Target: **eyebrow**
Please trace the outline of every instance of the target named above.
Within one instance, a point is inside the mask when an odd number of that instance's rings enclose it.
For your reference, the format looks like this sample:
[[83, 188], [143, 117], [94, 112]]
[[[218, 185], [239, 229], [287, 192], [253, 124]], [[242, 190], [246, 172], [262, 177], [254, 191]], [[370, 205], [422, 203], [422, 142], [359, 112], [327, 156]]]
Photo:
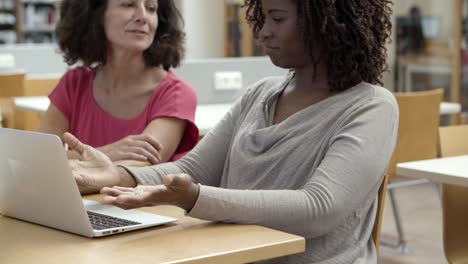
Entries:
[[273, 13], [274, 12], [279, 12], [288, 13], [288, 10], [282, 9], [270, 9], [266, 12], [269, 14]]

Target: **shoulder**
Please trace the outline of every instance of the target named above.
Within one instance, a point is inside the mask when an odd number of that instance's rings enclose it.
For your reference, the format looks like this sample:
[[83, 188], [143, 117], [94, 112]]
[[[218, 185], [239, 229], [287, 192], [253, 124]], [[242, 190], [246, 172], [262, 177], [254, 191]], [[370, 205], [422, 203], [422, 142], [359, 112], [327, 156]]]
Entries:
[[195, 112], [196, 107], [198, 102], [197, 96], [192, 86], [185, 81], [181, 79], [173, 73], [169, 71], [166, 76], [159, 84], [156, 88], [153, 94], [150, 104], [151, 109], [158, 112], [165, 111], [173, 112], [184, 111]]
[[78, 79], [89, 78], [93, 76], [95, 72], [95, 70], [94, 68], [84, 67], [76, 67], [69, 70], [63, 75], [63, 79], [71, 79], [76, 80]]
[[398, 104], [392, 92], [385, 88], [377, 85], [374, 85], [367, 83], [360, 84], [366, 87], [370, 90], [369, 101], [373, 103], [384, 107], [388, 107], [391, 111], [397, 114], [398, 114]]
[[168, 95], [179, 96], [177, 97], [181, 96], [187, 98], [197, 98], [196, 93], [192, 86], [187, 82], [182, 79], [169, 70], [166, 76], [162, 81], [161, 84], [162, 84], [160, 88], [162, 88], [160, 92], [165, 93]]
[[344, 92], [347, 93], [348, 102], [352, 104], [358, 108], [386, 108], [390, 111], [398, 114], [398, 105], [394, 96], [389, 90], [383, 87], [365, 82], [361, 82], [361, 83], [351, 88], [347, 91]]
[[59, 82], [54, 90], [57, 93], [64, 92], [70, 95], [73, 94], [80, 93], [85, 90], [92, 86], [90, 85], [93, 80], [94, 73], [95, 69], [91, 68], [83, 67], [78, 67], [71, 69], [64, 73]]
[[79, 89], [79, 90], [88, 88], [89, 86], [88, 84], [93, 80], [95, 72], [95, 68], [81, 67], [77, 67], [67, 71], [62, 77], [59, 86], [65, 86], [62, 88], [73, 89]]
[[250, 101], [257, 101], [263, 98], [267, 98], [271, 96], [270, 95], [274, 94], [277, 90], [282, 88], [283, 84], [290, 79], [290, 74], [285, 76], [274, 76], [266, 77], [256, 82], [248, 87], [243, 95], [243, 101], [247, 102]]

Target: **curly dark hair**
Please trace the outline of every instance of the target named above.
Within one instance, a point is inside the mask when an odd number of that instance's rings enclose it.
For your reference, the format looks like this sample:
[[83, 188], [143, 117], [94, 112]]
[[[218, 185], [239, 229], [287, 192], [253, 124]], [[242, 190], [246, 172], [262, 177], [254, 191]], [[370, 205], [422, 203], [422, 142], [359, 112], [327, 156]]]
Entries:
[[[310, 57], [316, 66], [322, 58], [314, 58], [313, 50], [319, 48], [321, 56], [325, 56], [326, 68], [328, 76], [328, 83], [332, 90], [342, 91], [354, 86], [362, 81], [382, 85], [382, 74], [389, 69], [386, 62], [387, 54], [386, 44], [391, 34], [391, 0], [292, 0], [297, 5], [299, 22], [298, 27], [302, 32], [304, 43]], [[265, 20], [265, 16], [262, 12], [262, 0], [245, 0], [244, 7], [246, 7], [246, 18], [257, 38]]]
[[[96, 63], [101, 64], [106, 64], [107, 54], [107, 40], [104, 28], [104, 15], [107, 5], [108, 0], [63, 0], [60, 5], [60, 19], [57, 24], [56, 30], [57, 40], [59, 47], [63, 53], [64, 61], [71, 66], [80, 60], [86, 67]], [[183, 21], [179, 11], [175, 6], [173, 0], [159, 0], [157, 13], [159, 21], [158, 26], [153, 42], [149, 48], [144, 51], [144, 61], [147, 66], [162, 66], [166, 71], [171, 67], [177, 67], [183, 58], [185, 50], [184, 49], [185, 34], [182, 29], [183, 27]]]

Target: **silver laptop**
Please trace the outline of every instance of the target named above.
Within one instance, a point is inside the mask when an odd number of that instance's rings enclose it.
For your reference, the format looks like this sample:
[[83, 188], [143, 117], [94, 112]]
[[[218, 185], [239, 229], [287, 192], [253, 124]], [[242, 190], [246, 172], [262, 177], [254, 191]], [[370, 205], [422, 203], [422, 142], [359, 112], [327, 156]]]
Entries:
[[7, 216], [50, 227], [89, 237], [99, 237], [168, 223], [176, 221], [175, 219], [135, 210], [124, 210], [114, 206], [103, 205], [97, 202], [82, 199], [68, 163], [65, 150], [59, 137], [54, 135], [10, 129], [0, 128], [0, 213]]

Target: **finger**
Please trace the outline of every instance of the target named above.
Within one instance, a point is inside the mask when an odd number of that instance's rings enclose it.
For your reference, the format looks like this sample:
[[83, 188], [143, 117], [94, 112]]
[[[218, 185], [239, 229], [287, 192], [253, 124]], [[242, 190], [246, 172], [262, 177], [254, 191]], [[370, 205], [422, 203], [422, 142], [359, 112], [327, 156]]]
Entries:
[[143, 205], [141, 198], [138, 198], [134, 195], [121, 195], [116, 197], [110, 196], [105, 196], [101, 201], [101, 203], [106, 204], [112, 205], [125, 209], [130, 209], [142, 207]]
[[115, 188], [105, 187], [100, 190], [101, 195], [102, 194], [104, 194], [110, 196], [116, 197], [120, 195], [124, 194], [124, 192]]
[[111, 188], [118, 190], [122, 192], [134, 192], [136, 188], [124, 187], [118, 186], [114, 186]]
[[152, 163], [155, 164], [159, 163], [159, 162], [161, 159], [161, 155], [159, 151], [156, 148], [146, 141], [139, 140], [135, 140], [133, 143], [135, 144], [135, 146], [139, 147], [145, 150], [151, 154], [151, 156], [141, 153], [140, 154], [147, 156]]
[[86, 145], [79, 141], [75, 136], [68, 132], [67, 132], [63, 134], [63, 139], [67, 145], [68, 145], [70, 150], [74, 150], [75, 151], [80, 155], [82, 155], [86, 148]]
[[163, 148], [162, 144], [153, 136], [148, 134], [143, 134], [135, 136], [136, 139], [142, 140], [147, 142], [153, 146], [156, 150], [161, 151]]
[[149, 161], [153, 164], [155, 164], [159, 163], [160, 159], [158, 156], [159, 156], [159, 153], [155, 152], [158, 154], [156, 156], [151, 153], [142, 147], [129, 147], [125, 150], [130, 153], [135, 153], [146, 157], [148, 161]]

